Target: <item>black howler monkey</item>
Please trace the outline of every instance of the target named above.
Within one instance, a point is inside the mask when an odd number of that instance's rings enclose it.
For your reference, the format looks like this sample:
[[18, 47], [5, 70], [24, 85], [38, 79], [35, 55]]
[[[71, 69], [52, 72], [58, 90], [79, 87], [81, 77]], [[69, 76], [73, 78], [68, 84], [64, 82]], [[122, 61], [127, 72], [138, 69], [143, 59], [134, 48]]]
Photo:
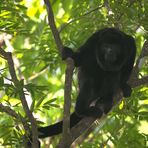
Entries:
[[[106, 28], [100, 30], [95, 33], [86, 41], [84, 45], [81, 46], [77, 52], [73, 52], [70, 48], [65, 47], [63, 50], [63, 58], [64, 60], [69, 57], [73, 59], [76, 67], [79, 67], [78, 74], [78, 78], [80, 91], [77, 97], [75, 108], [75, 112], [71, 115], [70, 120], [70, 127], [72, 127], [80, 121], [83, 117], [88, 116], [101, 117], [103, 113], [108, 113], [111, 108], [112, 108], [113, 98], [119, 89], [122, 89], [124, 97], [129, 97], [131, 94], [131, 87], [127, 83], [132, 70], [135, 58], [136, 51], [136, 47], [134, 38], [117, 29], [113, 28]], [[58, 134], [62, 132], [62, 121], [55, 124], [45, 127], [38, 127], [39, 134], [39, 138], [42, 138]], [[95, 105], [93, 106], [89, 105], [96, 99]], [[102, 104], [104, 109], [100, 108], [98, 104]]]

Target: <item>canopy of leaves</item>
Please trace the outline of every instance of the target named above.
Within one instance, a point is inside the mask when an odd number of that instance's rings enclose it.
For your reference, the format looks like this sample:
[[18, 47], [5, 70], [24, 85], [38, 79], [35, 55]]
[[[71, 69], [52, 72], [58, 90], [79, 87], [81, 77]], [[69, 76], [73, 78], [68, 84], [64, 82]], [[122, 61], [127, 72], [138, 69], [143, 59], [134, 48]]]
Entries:
[[[40, 125], [49, 125], [61, 119], [63, 110], [63, 91], [64, 83], [65, 65], [62, 61], [57, 49], [52, 33], [48, 25], [47, 14], [43, 0], [0, 0], [0, 47], [13, 53], [13, 56], [16, 72], [19, 79], [24, 79], [24, 84], [22, 83], [26, 96], [29, 105]], [[85, 0], [62, 0], [50, 0], [53, 10], [57, 27], [58, 27], [63, 44], [72, 48], [75, 50], [84, 43], [91, 34], [99, 29], [106, 27], [117, 27], [129, 34], [135, 36], [137, 47], [137, 58], [140, 53], [144, 41], [148, 39], [148, 4], [147, 0]], [[122, 148], [126, 147], [133, 148], [144, 148], [148, 147], [148, 86], [141, 86], [133, 90], [132, 96], [126, 100], [123, 100], [120, 105], [115, 108], [109, 115], [100, 129], [96, 124], [91, 132], [84, 134], [81, 139], [75, 142], [74, 147], [90, 148], [105, 147], [111, 147]], [[11, 108], [19, 114], [20, 118], [15, 118], [5, 113], [0, 107], [0, 147], [20, 147], [24, 133], [22, 125], [21, 117], [26, 118], [17, 90], [11, 80], [7, 63], [3, 58], [0, 58], [0, 103]], [[77, 78], [75, 73], [73, 78], [72, 107], [74, 107], [74, 103], [78, 92]], [[142, 77], [148, 74], [148, 58], [145, 58], [140, 70], [139, 77]], [[51, 138], [50, 140], [41, 142], [44, 148], [47, 145], [57, 146], [59, 138]]]

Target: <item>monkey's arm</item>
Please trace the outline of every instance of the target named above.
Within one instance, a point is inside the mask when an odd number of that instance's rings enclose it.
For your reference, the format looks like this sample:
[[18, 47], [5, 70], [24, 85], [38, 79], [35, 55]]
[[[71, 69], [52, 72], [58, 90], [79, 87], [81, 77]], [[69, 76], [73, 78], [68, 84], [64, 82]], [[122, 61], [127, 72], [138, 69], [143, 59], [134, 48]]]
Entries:
[[130, 97], [132, 91], [131, 87], [127, 84], [127, 82], [131, 74], [133, 67], [135, 59], [136, 53], [136, 46], [134, 38], [130, 36], [127, 36], [127, 48], [130, 52], [129, 53], [129, 57], [125, 63], [121, 71], [121, 87], [123, 92], [123, 96], [126, 97]]

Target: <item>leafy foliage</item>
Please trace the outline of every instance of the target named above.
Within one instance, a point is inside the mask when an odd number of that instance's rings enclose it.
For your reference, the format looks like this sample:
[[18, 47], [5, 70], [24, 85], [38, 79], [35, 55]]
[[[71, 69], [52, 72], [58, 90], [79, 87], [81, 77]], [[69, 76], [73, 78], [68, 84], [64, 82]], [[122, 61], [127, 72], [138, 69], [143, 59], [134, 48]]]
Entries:
[[[48, 125], [55, 122], [60, 119], [63, 111], [63, 91], [65, 66], [61, 59], [55, 44], [50, 28], [48, 27], [46, 10], [43, 1], [34, 0], [30, 1], [24, 0], [4, 0], [0, 4], [0, 45], [7, 51], [12, 51], [17, 75], [20, 79], [24, 78], [24, 83], [21, 85], [24, 89], [28, 103], [35, 116], [40, 124]], [[148, 38], [148, 5], [147, 0], [137, 1], [139, 0], [120, 0], [116, 1], [100, 0], [87, 0], [83, 1], [69, 0], [67, 1], [51, 0], [56, 22], [64, 45], [76, 49], [85, 42], [85, 41], [92, 33], [101, 28], [115, 26], [132, 35], [135, 36], [139, 55], [144, 41]], [[125, 100], [111, 112], [101, 128], [97, 125], [95, 129], [82, 141], [76, 143], [77, 147], [93, 148], [100, 147], [113, 147], [120, 148], [124, 147], [135, 148], [143, 148], [148, 147], [148, 132], [147, 128], [148, 124], [148, 87], [142, 86], [135, 89], [131, 97]], [[3, 112], [0, 107], [0, 146], [4, 147], [8, 146], [13, 147], [20, 147], [24, 133], [22, 125], [21, 117], [26, 118], [25, 114], [20, 101], [17, 90], [11, 81], [7, 63], [4, 59], [0, 58], [0, 102], [14, 110], [19, 114], [20, 118], [16, 119]], [[138, 76], [140, 77], [148, 74], [148, 61], [146, 57], [144, 63]], [[72, 93], [73, 99], [72, 106], [74, 104], [77, 93], [77, 77], [74, 76]], [[54, 147], [58, 143], [58, 139], [51, 138], [50, 144]], [[41, 144], [45, 145], [44, 140]], [[25, 122], [29, 122], [27, 118]], [[6, 42], [3, 45], [1, 42]]]

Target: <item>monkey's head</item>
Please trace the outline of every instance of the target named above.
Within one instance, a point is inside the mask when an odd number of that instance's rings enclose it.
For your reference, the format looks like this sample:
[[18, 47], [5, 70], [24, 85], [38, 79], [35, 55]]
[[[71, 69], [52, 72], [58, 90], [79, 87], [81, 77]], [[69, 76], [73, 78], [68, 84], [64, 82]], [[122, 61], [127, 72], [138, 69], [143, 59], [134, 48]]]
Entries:
[[103, 70], [108, 71], [119, 71], [122, 67], [124, 64], [126, 60], [129, 56], [128, 50], [126, 44], [126, 38], [127, 38], [125, 34], [123, 34], [117, 30], [112, 29], [108, 29], [100, 33], [100, 34], [98, 43], [96, 47], [96, 57], [97, 63]]

